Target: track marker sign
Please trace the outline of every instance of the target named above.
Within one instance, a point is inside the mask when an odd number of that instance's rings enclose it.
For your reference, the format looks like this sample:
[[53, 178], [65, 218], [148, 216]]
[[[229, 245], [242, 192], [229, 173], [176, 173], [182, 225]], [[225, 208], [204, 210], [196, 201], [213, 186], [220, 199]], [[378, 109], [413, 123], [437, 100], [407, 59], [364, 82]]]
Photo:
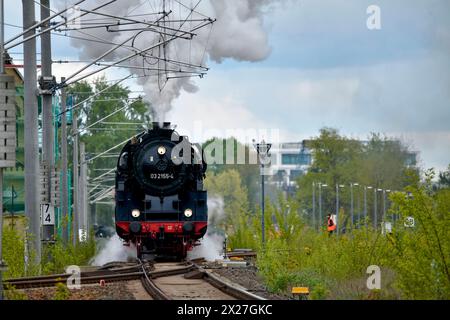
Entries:
[[54, 208], [55, 207], [48, 203], [44, 204], [41, 204], [40, 208], [41, 218], [41, 224], [44, 225], [54, 225], [55, 223], [55, 219]]

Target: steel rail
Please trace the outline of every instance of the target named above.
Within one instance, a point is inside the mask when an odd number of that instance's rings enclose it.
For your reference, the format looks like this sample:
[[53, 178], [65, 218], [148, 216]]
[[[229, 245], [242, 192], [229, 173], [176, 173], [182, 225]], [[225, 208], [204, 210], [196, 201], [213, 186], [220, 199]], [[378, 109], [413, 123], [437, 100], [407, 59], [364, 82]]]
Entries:
[[186, 273], [194, 270], [199, 272], [202, 274], [201, 279], [202, 279], [220, 291], [234, 298], [241, 300], [266, 300], [266, 299], [253, 293], [224, 281], [219, 277], [210, 272], [206, 272], [202, 267], [192, 261], [188, 261], [189, 263], [186, 267], [167, 270], [155, 271], [148, 273], [143, 269], [143, 276], [141, 279], [143, 285], [146, 290], [154, 299], [161, 300], [171, 300], [173, 299], [156, 285], [153, 279]]

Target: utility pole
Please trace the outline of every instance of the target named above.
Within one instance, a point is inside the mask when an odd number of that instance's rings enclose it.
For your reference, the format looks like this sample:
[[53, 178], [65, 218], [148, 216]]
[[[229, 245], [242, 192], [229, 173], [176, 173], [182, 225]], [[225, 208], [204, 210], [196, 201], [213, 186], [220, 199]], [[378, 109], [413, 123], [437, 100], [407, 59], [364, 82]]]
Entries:
[[[53, 201], [52, 182], [52, 178], [54, 171], [54, 163], [53, 146], [54, 142], [53, 135], [53, 112], [52, 107], [53, 89], [56, 85], [56, 81], [52, 74], [51, 36], [50, 31], [41, 34], [41, 75], [39, 79], [40, 89], [42, 100], [42, 160], [48, 169], [45, 173], [47, 182], [45, 186], [46, 190], [43, 190], [46, 195], [46, 201], [42, 205], [51, 206]], [[42, 21], [47, 21], [41, 26], [44, 30], [50, 27], [50, 21], [45, 20], [50, 17], [50, 0], [40, 0], [40, 13]], [[50, 224], [44, 223], [42, 229], [43, 241], [48, 242], [54, 241], [55, 227], [53, 218]]]
[[40, 176], [39, 169], [38, 127], [38, 110], [36, 93], [37, 89], [36, 85], [37, 81], [36, 69], [36, 51], [35, 28], [29, 28], [35, 24], [35, 10], [34, 1], [26, 0], [22, 0], [23, 12], [23, 30], [28, 32], [24, 33], [24, 38], [32, 37], [24, 43], [24, 116], [25, 166], [25, 212], [29, 221], [29, 231], [32, 237], [32, 244], [31, 248], [34, 252], [35, 259], [35, 263], [39, 265], [41, 260], [41, 237], [39, 201], [40, 189], [39, 180]]
[[[4, 67], [4, 13], [4, 4], [3, 0], [0, 0], [0, 124], [1, 122], [0, 131], [0, 300], [3, 300], [3, 289], [2, 274], [5, 269], [6, 271], [6, 265], [3, 261], [2, 241], [3, 225], [3, 168], [14, 167], [16, 162], [16, 119], [15, 96], [15, 89], [13, 77], [6, 75]], [[13, 194], [10, 195], [13, 199]]]
[[79, 219], [80, 223], [79, 224], [82, 231], [84, 240], [88, 240], [88, 234], [87, 203], [87, 162], [85, 161], [86, 157], [85, 148], [85, 143], [81, 141], [80, 146], [80, 163], [79, 198]]
[[313, 226], [314, 230], [316, 228], [315, 207], [315, 182], [313, 182], [312, 185], [312, 216]]
[[[0, 300], [3, 300], [3, 289], [2, 274], [5, 267], [4, 265], [2, 253], [3, 253], [2, 248], [3, 221], [3, 169], [4, 168], [0, 167]], [[4, 65], [4, 1], [0, 0], [0, 76], [3, 78], [5, 74]], [[0, 108], [3, 107], [3, 99], [1, 100]], [[3, 88], [4, 82], [2, 81], [2, 90]]]
[[338, 236], [339, 234], [339, 224], [338, 226], [339, 218], [339, 208], [340, 204], [339, 199], [339, 188], [344, 188], [344, 185], [339, 185], [337, 182], [336, 187], [336, 223], [336, 231]]
[[[5, 263], [3, 262], [3, 258], [2, 253], [3, 255], [2, 246], [3, 223], [3, 168], [0, 168], [0, 198], [1, 196], [0, 203], [0, 301], [3, 300], [3, 271], [6, 267]], [[0, 0], [1, 4], [0, 5], [0, 14], [3, 16], [3, 0]], [[3, 54], [0, 54], [1, 62], [2, 66], [2, 70], [4, 65], [3, 58]], [[3, 17], [2, 16], [0, 24], [1, 23], [1, 27], [3, 30], [4, 25]], [[3, 53], [3, 36], [1, 40], [2, 44], [2, 48], [1, 49]], [[2, 29], [1, 33], [3, 33]]]
[[357, 183], [350, 183], [350, 187], [351, 201], [351, 229], [353, 229], [354, 223], [354, 202], [353, 187], [355, 186], [359, 186], [359, 184]]
[[[66, 101], [66, 88], [62, 86], [61, 91], [61, 152], [61, 158], [62, 176], [61, 180], [62, 188], [61, 207], [62, 217], [62, 237], [65, 244], [69, 243], [68, 224], [69, 220], [68, 219], [68, 179], [67, 175], [68, 167], [67, 137], [67, 119], [66, 108], [67, 110]], [[64, 83], [65, 79], [66, 78], [62, 77], [60, 82]]]
[[318, 227], [319, 233], [322, 225], [322, 184], [320, 183], [318, 184], [319, 190], [319, 216]]
[[365, 186], [364, 189], [364, 219], [365, 227], [367, 227], [367, 189], [369, 189], [372, 187]]
[[72, 121], [73, 139], [73, 209], [72, 213], [73, 229], [73, 244], [76, 245], [79, 240], [79, 214], [80, 216], [79, 205], [79, 160], [78, 147], [79, 139], [77, 121], [77, 112], [73, 111]]
[[374, 188], [374, 217], [373, 226], [376, 231], [377, 228], [377, 190], [378, 190], [375, 186]]
[[320, 232], [320, 230], [323, 225], [322, 216], [323, 218], [322, 211], [322, 188], [327, 187], [329, 186], [326, 184], [319, 183], [318, 185], [319, 187], [319, 225], [318, 227]]
[[387, 200], [386, 198], [386, 194], [391, 192], [391, 190], [387, 189], [388, 190], [384, 189], [383, 190], [383, 215], [382, 222], [384, 223], [386, 219], [387, 203], [386, 205]]
[[338, 224], [339, 216], [339, 184], [336, 183], [336, 233], [338, 236], [339, 232], [339, 228]]
[[350, 187], [351, 201], [351, 228], [353, 229], [354, 212], [353, 197], [353, 183], [350, 183]]

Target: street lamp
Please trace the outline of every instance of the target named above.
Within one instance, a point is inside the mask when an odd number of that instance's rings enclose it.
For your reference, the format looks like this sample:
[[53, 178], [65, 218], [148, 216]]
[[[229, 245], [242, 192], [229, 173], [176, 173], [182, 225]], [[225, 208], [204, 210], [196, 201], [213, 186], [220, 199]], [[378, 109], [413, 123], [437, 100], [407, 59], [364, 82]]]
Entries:
[[370, 190], [374, 188], [371, 186], [367, 186], [365, 187], [364, 188], [364, 213], [365, 227], [367, 227], [367, 191], [368, 189]]
[[354, 209], [353, 192], [353, 186], [359, 186], [359, 183], [350, 183], [350, 187], [351, 201], [351, 226], [353, 230], [354, 220]]
[[262, 232], [262, 243], [264, 247], [265, 241], [265, 216], [264, 185], [265, 181], [264, 176], [265, 176], [264, 167], [265, 165], [270, 163], [270, 159], [268, 159], [270, 155], [269, 152], [272, 145], [267, 143], [263, 140], [259, 143], [255, 143], [255, 140], [253, 140], [254, 147], [256, 148], [259, 158], [261, 165], [261, 188], [262, 192], [261, 197], [261, 203], [262, 213], [261, 222]]
[[346, 186], [342, 185], [336, 184], [336, 219], [335, 224], [336, 222], [336, 228], [337, 236], [339, 233], [338, 221], [339, 219], [339, 188], [343, 188]]
[[383, 223], [386, 217], [386, 193], [390, 193], [392, 191], [388, 189], [387, 190], [383, 190], [383, 217], [382, 219]]
[[312, 216], [313, 228], [317, 227], [316, 226], [315, 209], [315, 182], [313, 182], [312, 185]]
[[377, 198], [378, 196], [377, 192], [382, 192], [383, 190], [384, 189], [374, 188], [374, 220], [373, 222], [375, 231], [377, 229], [377, 225], [378, 215], [377, 210]]
[[322, 219], [322, 188], [325, 188], [329, 186], [326, 184], [318, 183], [319, 189], [319, 227], [319, 232], [323, 222]]
[[285, 218], [285, 224], [284, 222], [285, 228], [285, 232], [286, 232], [290, 231], [287, 229], [289, 228], [288, 219], [290, 212], [291, 209], [289, 204], [286, 205]]

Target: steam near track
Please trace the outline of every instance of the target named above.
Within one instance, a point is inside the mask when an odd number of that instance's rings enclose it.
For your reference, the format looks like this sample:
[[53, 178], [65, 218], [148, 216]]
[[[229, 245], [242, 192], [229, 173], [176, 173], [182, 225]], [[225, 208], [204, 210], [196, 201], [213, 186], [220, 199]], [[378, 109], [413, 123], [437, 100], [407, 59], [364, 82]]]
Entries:
[[[221, 0], [208, 0], [200, 1], [194, 12], [190, 11], [192, 1], [165, 1], [166, 8], [162, 7], [164, 1], [156, 0], [131, 0], [127, 1], [118, 1], [101, 9], [102, 13], [125, 16], [140, 13], [146, 13], [171, 10], [170, 18], [181, 18], [180, 22], [168, 23], [171, 28], [178, 29], [185, 19], [203, 19], [207, 17], [217, 20], [212, 27], [203, 28], [195, 31], [196, 35], [191, 42], [184, 39], [174, 40], [165, 46], [163, 54], [160, 46], [154, 50], [146, 57], [137, 57], [127, 61], [131, 73], [137, 76], [149, 75], [149, 72], [138, 68], [150, 64], [163, 68], [167, 68], [167, 62], [162, 63], [153, 57], [159, 57], [163, 55], [169, 59], [182, 60], [193, 64], [207, 66], [209, 61], [220, 63], [227, 59], [252, 62], [260, 61], [266, 59], [271, 53], [267, 31], [264, 24], [267, 13], [286, 0], [241, 0], [237, 1]], [[156, 72], [153, 76], [143, 77], [138, 80], [139, 84], [143, 86], [147, 99], [152, 105], [153, 110], [149, 111], [155, 114], [157, 121], [165, 121], [166, 115], [172, 107], [173, 101], [180, 96], [182, 91], [193, 93], [198, 90], [197, 82], [190, 77], [168, 78], [166, 74], [155, 76]], [[80, 49], [80, 59], [95, 59], [107, 51], [112, 46], [99, 44], [93, 45], [89, 42], [78, 39], [71, 39], [72, 46]], [[116, 43], [120, 43], [130, 36], [130, 32], [126, 31], [127, 26], [117, 26], [117, 32], [106, 32], [104, 28], [89, 29], [89, 34], [97, 38]], [[151, 32], [144, 32], [136, 37], [133, 45], [138, 49], [143, 49], [164, 39], [159, 33]], [[122, 48], [105, 57], [105, 61], [113, 61], [127, 56], [131, 51]], [[90, 8], [105, 2], [100, 0], [89, 0], [83, 3], [83, 7]], [[87, 15], [86, 19], [99, 18], [94, 15]], [[60, 0], [59, 7], [65, 6], [65, 1]], [[151, 14], [146, 19], [151, 22]], [[73, 31], [74, 35], [78, 35], [77, 31]]]

